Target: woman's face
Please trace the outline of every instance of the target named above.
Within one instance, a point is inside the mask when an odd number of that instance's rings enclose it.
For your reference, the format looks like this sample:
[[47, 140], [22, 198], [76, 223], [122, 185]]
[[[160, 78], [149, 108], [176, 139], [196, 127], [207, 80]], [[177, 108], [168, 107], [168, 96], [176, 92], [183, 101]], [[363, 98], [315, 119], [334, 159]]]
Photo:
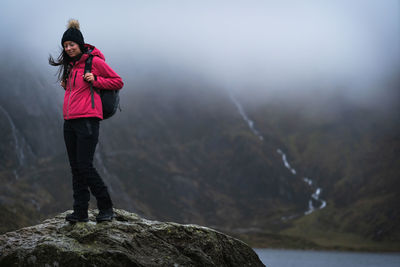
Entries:
[[78, 44], [72, 41], [65, 41], [63, 45], [64, 47], [65, 52], [69, 55], [68, 56], [72, 58], [78, 56], [81, 52], [80, 48]]

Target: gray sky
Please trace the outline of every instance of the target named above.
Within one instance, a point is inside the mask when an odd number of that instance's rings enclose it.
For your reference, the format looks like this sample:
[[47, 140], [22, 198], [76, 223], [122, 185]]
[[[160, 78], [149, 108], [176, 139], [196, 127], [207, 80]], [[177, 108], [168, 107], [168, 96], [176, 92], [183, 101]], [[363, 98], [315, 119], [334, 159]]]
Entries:
[[399, 73], [400, 61], [400, 0], [353, 0], [253, 1], [192, 1], [188, 0], [174, 1], [163, 0], [155, 1], [73, 1], [36, 1], [2, 0], [0, 12], [0, 46], [4, 49], [18, 49], [20, 55], [27, 55], [53, 72], [54, 68], [48, 67], [46, 61], [48, 54], [58, 55], [60, 46], [60, 40], [69, 17], [78, 19], [86, 42], [93, 44], [103, 51], [109, 64], [129, 80], [138, 71], [146, 71], [156, 67], [166, 72], [183, 69], [203, 74], [216, 82], [219, 86], [248, 92], [255, 95], [273, 95], [278, 91], [296, 98], [310, 88], [326, 91], [340, 91], [350, 99], [374, 99], [383, 85]]

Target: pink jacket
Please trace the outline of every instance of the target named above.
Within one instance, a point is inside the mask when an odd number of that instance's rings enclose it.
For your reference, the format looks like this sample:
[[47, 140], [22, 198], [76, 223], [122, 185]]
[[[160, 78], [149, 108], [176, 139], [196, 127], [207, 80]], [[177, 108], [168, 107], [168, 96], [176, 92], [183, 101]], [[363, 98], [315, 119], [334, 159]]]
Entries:
[[[71, 64], [72, 67], [67, 80], [63, 108], [63, 115], [65, 120], [87, 117], [95, 117], [103, 119], [102, 104], [99, 94], [94, 91], [94, 109], [92, 108], [91, 97], [90, 84], [83, 79], [86, 58], [88, 58], [88, 54], [83, 54], [79, 60]], [[91, 53], [93, 55], [92, 72], [95, 76], [95, 81], [93, 81], [93, 88], [103, 89], [118, 90], [123, 87], [123, 82], [120, 76], [111, 69], [105, 62], [105, 58], [101, 51], [91, 45], [85, 44], [85, 46], [93, 50]]]

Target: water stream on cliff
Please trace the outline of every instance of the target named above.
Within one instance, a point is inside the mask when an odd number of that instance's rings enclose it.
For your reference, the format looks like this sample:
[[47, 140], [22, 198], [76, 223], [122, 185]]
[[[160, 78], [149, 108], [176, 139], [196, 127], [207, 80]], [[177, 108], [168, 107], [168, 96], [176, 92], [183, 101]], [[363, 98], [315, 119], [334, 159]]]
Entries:
[[[258, 137], [260, 141], [264, 141], [264, 138], [258, 130], [256, 129], [255, 124], [247, 115], [243, 107], [233, 94], [233, 93], [229, 92], [230, 98], [237, 109], [239, 113], [243, 119], [247, 124], [252, 133]], [[320, 199], [320, 195], [322, 190], [320, 187], [316, 187], [315, 192], [311, 196], [308, 204], [308, 210], [304, 211], [305, 216], [310, 214], [316, 210], [325, 208], [327, 204], [325, 200]], [[279, 148], [275, 151], [282, 156], [282, 160], [284, 165], [293, 175], [297, 175], [296, 169], [292, 168], [287, 159], [286, 154], [282, 151], [283, 150]], [[304, 177], [303, 181], [312, 188], [314, 188], [313, 182], [310, 178]], [[282, 217], [283, 221], [284, 220], [296, 217], [294, 216], [290, 216], [288, 217]], [[314, 204], [319, 202], [319, 206], [315, 207]]]
[[254, 126], [254, 122], [253, 121], [249, 119], [242, 106], [238, 100], [234, 97], [232, 93], [230, 93], [230, 98], [235, 105], [238, 110], [238, 111], [242, 117], [248, 125], [251, 131], [262, 141], [264, 140], [263, 136], [260, 133]]
[[20, 168], [24, 166], [26, 162], [26, 157], [25, 150], [29, 152], [28, 154], [32, 154], [32, 150], [22, 135], [18, 130], [13, 120], [5, 108], [3, 108], [0, 104], [0, 109], [7, 119], [10, 125], [15, 149], [14, 149], [18, 161], [18, 165], [13, 171], [14, 174], [16, 179], [20, 178], [19, 177], [18, 173], [19, 169]]

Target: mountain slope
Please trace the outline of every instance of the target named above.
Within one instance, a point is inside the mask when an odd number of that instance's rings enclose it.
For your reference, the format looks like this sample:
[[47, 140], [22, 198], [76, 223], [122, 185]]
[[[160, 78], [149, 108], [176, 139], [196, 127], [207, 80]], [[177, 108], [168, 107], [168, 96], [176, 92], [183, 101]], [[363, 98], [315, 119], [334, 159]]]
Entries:
[[[400, 138], [398, 103], [378, 109], [369, 107], [358, 107], [333, 98], [328, 99], [321, 103], [311, 106], [301, 102], [284, 105], [278, 102], [257, 106], [251, 105], [247, 106], [261, 132], [270, 131], [263, 125], [273, 125], [273, 132], [287, 145], [294, 166], [299, 169], [303, 176], [312, 177], [316, 184], [322, 188], [322, 196], [328, 203], [326, 209], [293, 221], [292, 226], [284, 230], [282, 234], [304, 238], [329, 247], [357, 247], [361, 249], [383, 249], [398, 250], [400, 237], [399, 186], [400, 165], [399, 156]], [[397, 94], [396, 85], [383, 90], [382, 94], [393, 96]], [[332, 107], [332, 103], [343, 103], [342, 108], [334, 112], [328, 111]], [[285, 110], [278, 110], [282, 106], [286, 106]], [[271, 116], [261, 116], [267, 113]]]
[[[231, 95], [227, 89], [216, 86], [200, 76], [177, 71], [175, 73], [160, 71], [135, 75], [126, 81], [121, 96], [122, 111], [109, 120], [101, 122], [100, 139], [94, 162], [108, 186], [116, 206], [138, 213], [150, 219], [207, 225], [246, 238], [254, 245], [267, 245], [322, 248], [398, 249], [399, 237], [398, 188], [399, 166], [399, 135], [397, 106], [383, 112], [355, 107], [341, 99], [324, 99], [311, 105], [298, 101], [291, 105], [275, 99], [260, 105], [251, 104], [247, 95]], [[3, 82], [0, 86], [0, 127], [4, 142], [0, 146], [0, 164], [1, 198], [0, 231], [4, 232], [37, 222], [71, 206], [72, 202], [71, 178], [62, 137], [62, 89], [47, 82], [48, 77], [20, 67], [16, 83], [12, 68], [0, 70], [0, 77]], [[329, 103], [342, 103], [341, 112], [329, 112]]]
[[[136, 80], [134, 89], [128, 82], [121, 95], [123, 111], [110, 120], [102, 122], [99, 147], [95, 157], [95, 162], [100, 172], [109, 185], [116, 206], [138, 212], [150, 218], [207, 224], [228, 229], [259, 226], [279, 222], [282, 213], [302, 213], [307, 207], [309, 190], [303, 182], [293, 182], [292, 178], [283, 165], [279, 154], [275, 153], [274, 140], [262, 143], [249, 131], [226, 92], [219, 90], [198, 77], [175, 77], [159, 75], [149, 80], [147, 76]], [[68, 165], [62, 141], [61, 115], [57, 106], [48, 103], [61, 103], [60, 95], [49, 90], [41, 90], [41, 85], [33, 73], [26, 71], [20, 75], [29, 81], [29, 88], [16, 83], [13, 93], [24, 97], [13, 97], [13, 102], [7, 101], [11, 95], [2, 88], [0, 104], [15, 123], [15, 128], [31, 151], [28, 162], [19, 167], [17, 159], [10, 160], [10, 166], [18, 166], [18, 178], [13, 173], [13, 167], [5, 167], [1, 178], [6, 184], [2, 191], [3, 199], [2, 204], [20, 214], [36, 211], [33, 221], [69, 207], [72, 201]], [[15, 131], [6, 126], [7, 138], [12, 141], [1, 147], [5, 157], [16, 154], [16, 142], [12, 142]], [[3, 70], [3, 79], [11, 84], [10, 75]], [[4, 115], [0, 123], [7, 126], [7, 119]], [[35, 99], [39, 99], [44, 103], [38, 104]], [[22, 94], [29, 89], [29, 94]]]

